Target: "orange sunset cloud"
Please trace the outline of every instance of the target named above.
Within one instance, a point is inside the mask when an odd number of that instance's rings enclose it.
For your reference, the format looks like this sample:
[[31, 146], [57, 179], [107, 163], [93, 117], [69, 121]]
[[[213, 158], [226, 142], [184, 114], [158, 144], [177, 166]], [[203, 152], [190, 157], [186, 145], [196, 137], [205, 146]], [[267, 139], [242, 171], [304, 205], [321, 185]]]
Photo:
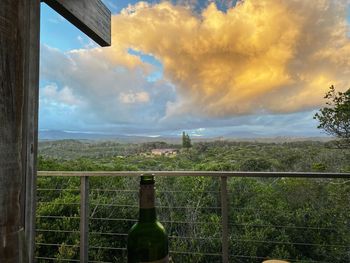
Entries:
[[113, 18], [112, 34], [113, 46], [102, 51], [101, 56], [109, 60], [131, 67], [146, 64], [126, 52], [129, 48], [155, 56], [163, 65], [165, 78], [176, 86], [179, 97], [178, 101], [168, 104], [167, 116], [193, 112], [202, 116], [221, 117], [248, 114], [259, 112], [293, 112], [320, 107], [323, 101], [323, 95], [330, 85], [334, 84], [341, 90], [349, 89], [350, 75], [350, 45], [346, 12], [349, 2], [333, 0], [245, 0], [224, 12], [218, 10], [215, 4], [211, 4], [199, 14], [194, 13], [190, 8], [165, 2], [154, 5], [142, 2], [127, 8]]

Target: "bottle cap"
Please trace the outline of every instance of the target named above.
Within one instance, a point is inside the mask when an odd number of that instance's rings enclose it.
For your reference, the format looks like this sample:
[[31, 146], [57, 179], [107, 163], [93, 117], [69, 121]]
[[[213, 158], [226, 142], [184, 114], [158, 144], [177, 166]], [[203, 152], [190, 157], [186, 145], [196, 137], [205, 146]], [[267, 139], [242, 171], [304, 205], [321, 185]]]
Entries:
[[142, 174], [141, 177], [140, 184], [143, 185], [148, 185], [153, 184], [155, 183], [154, 174]]

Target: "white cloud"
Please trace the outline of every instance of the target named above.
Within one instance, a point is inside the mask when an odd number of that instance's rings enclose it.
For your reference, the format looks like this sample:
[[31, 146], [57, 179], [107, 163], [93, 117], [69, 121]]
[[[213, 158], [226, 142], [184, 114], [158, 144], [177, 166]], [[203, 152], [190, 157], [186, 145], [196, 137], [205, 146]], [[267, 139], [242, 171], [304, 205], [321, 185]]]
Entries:
[[[104, 59], [105, 54], [100, 49], [86, 50], [76, 50], [69, 52], [65, 52], [42, 45], [41, 50], [41, 79], [47, 83], [57, 83], [44, 86], [40, 89], [41, 99], [41, 120], [51, 123], [44, 115], [58, 119], [62, 118], [62, 107], [74, 106], [74, 113], [65, 111], [65, 118], [72, 118], [79, 119], [80, 128], [97, 129], [127, 129], [132, 126], [141, 127], [139, 123], [145, 123], [144, 129], [151, 127], [158, 127], [160, 118], [165, 115], [167, 101], [174, 101], [176, 96], [174, 88], [169, 82], [163, 80], [147, 81], [148, 75], [153, 73], [148, 66], [125, 63], [110, 58]], [[62, 128], [69, 130], [73, 128], [65, 127], [64, 121]], [[65, 124], [71, 125], [70, 121]], [[75, 126], [74, 130], [80, 129]], [[134, 61], [134, 56], [130, 56]], [[40, 128], [50, 128], [45, 126]]]
[[[323, 104], [323, 95], [332, 83], [341, 90], [347, 89], [350, 84], [350, 43], [347, 33], [349, 28], [346, 22], [346, 10], [350, 1], [330, 0], [244, 0], [223, 12], [212, 3], [199, 14], [187, 7], [164, 2], [152, 5], [142, 2], [127, 8], [120, 14], [113, 17], [113, 41], [118, 43], [114, 50], [120, 47], [128, 47], [146, 54], [153, 54], [164, 65], [164, 76], [176, 86], [179, 96], [177, 101], [168, 104], [167, 117], [171, 119], [176, 115], [192, 113], [202, 117], [220, 118], [264, 112], [285, 113], [302, 111], [317, 108]], [[196, 2], [186, 1], [190, 6]]]
[[150, 101], [150, 97], [148, 93], [146, 92], [128, 93], [121, 92], [119, 96], [119, 101], [126, 104], [141, 103], [145, 103]]
[[67, 105], [68, 106], [77, 106], [82, 105], [82, 101], [75, 97], [72, 91], [69, 87], [66, 86], [59, 90], [59, 89], [56, 84], [51, 84], [46, 86], [41, 89], [41, 97], [40, 95], [41, 100], [48, 102], [58, 103]]

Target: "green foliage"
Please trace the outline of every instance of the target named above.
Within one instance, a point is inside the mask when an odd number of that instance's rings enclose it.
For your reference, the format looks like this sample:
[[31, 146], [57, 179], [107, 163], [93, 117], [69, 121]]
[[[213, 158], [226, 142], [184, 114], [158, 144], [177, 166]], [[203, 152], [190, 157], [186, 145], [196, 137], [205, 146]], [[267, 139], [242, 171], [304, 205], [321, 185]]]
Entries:
[[350, 148], [350, 89], [344, 92], [337, 92], [332, 84], [329, 91], [326, 94], [324, 98], [327, 99], [327, 106], [321, 109], [320, 108], [320, 112], [315, 114], [314, 119], [317, 119], [319, 122], [318, 128], [323, 129], [327, 134], [335, 136], [341, 139], [338, 145], [343, 148]]
[[[219, 141], [194, 143], [193, 147], [183, 150], [172, 156], [155, 156], [150, 153], [153, 147], [172, 148], [177, 148], [181, 146], [158, 142], [139, 144], [131, 146], [133, 152], [126, 150], [122, 153], [114, 153], [113, 146], [104, 150], [103, 145], [113, 145], [113, 143], [107, 144], [103, 141], [99, 144], [95, 143], [91, 146], [91, 142], [83, 142], [73, 148], [70, 141], [57, 143], [56, 147], [51, 142], [41, 143], [40, 154], [38, 160], [39, 170], [92, 171], [96, 170], [105, 171], [110, 171], [185, 170], [220, 171], [314, 171], [331, 171], [336, 172], [347, 171], [350, 161], [350, 149], [339, 149], [329, 146], [330, 142], [324, 143], [311, 141], [287, 143], [264, 143]], [[64, 147], [65, 143], [69, 149], [67, 153]], [[73, 159], [70, 154], [78, 156]], [[85, 152], [80, 149], [90, 149]], [[91, 150], [97, 151], [92, 155]], [[59, 159], [57, 155], [63, 156]]]
[[[229, 231], [231, 262], [260, 262], [264, 259], [272, 258], [293, 259], [303, 262], [321, 261], [339, 263], [349, 261], [348, 247], [350, 243], [349, 212], [349, 202], [350, 184], [343, 180], [230, 178], [228, 182], [229, 200]], [[350, 150], [330, 148], [325, 143], [317, 142], [272, 143], [234, 142], [223, 141], [194, 143], [193, 147], [180, 152], [174, 157], [146, 155], [154, 147], [170, 148], [169, 144], [156, 142], [130, 146], [133, 150], [114, 151], [113, 145], [104, 142], [105, 147], [96, 143], [92, 147], [101, 151], [93, 154], [88, 150], [85, 157], [80, 149], [87, 149], [91, 146], [88, 142], [75, 143], [64, 141], [46, 148], [47, 144], [42, 144], [41, 153], [47, 153], [38, 158], [40, 170], [101, 171], [182, 170], [225, 171], [243, 170], [250, 171], [325, 171], [333, 172], [350, 171]], [[221, 213], [220, 182], [218, 178], [184, 176], [178, 177], [157, 177], [157, 209], [159, 217], [171, 237], [170, 244], [171, 256], [174, 262], [208, 263], [221, 262], [221, 255], [215, 255], [221, 252]], [[90, 209], [89, 260], [97, 262], [125, 262], [126, 233], [137, 219], [138, 207], [138, 177], [93, 177], [89, 179], [90, 186], [89, 201]], [[57, 177], [39, 177], [38, 183], [37, 236], [37, 255], [43, 257], [55, 257], [60, 262], [79, 258], [79, 178]], [[76, 158], [68, 158], [70, 154], [61, 154], [67, 158], [57, 158], [57, 152], [64, 151], [65, 142], [69, 146], [69, 153], [80, 152]], [[58, 246], [46, 246], [40, 244], [58, 244]], [[110, 149], [102, 154], [104, 147]], [[212, 253], [211, 257], [202, 253]], [[192, 252], [187, 254], [180, 251]]]
[[[67, 258], [74, 259], [78, 259], [79, 257], [79, 201], [79, 178], [64, 178], [60, 177], [46, 178], [47, 177], [38, 179], [38, 191], [43, 194], [38, 197], [37, 218], [37, 230], [36, 243], [42, 244], [44, 245], [38, 245], [36, 251], [37, 255], [48, 255], [56, 257], [59, 262], [64, 262], [63, 260]], [[48, 246], [43, 244], [58, 244], [58, 246]]]
[[[231, 209], [232, 235], [231, 248], [239, 255], [260, 255], [266, 258], [295, 259], [309, 262], [313, 260], [329, 262], [347, 262], [346, 248], [341, 246], [334, 249], [331, 245], [338, 244], [346, 244], [349, 239], [350, 230], [343, 221], [344, 217], [349, 218], [343, 210], [349, 208], [343, 195], [350, 185], [340, 185], [314, 180], [295, 179], [259, 180], [240, 178], [242, 179], [231, 180], [230, 188], [234, 194], [231, 199]], [[238, 262], [262, 262], [243, 258]]]
[[243, 162], [241, 166], [241, 170], [246, 171], [266, 171], [271, 169], [272, 165], [272, 163], [265, 159], [261, 158], [255, 159], [255, 158], [253, 159], [248, 159]]
[[182, 147], [185, 148], [190, 148], [192, 147], [191, 140], [189, 136], [189, 135], [184, 132], [183, 131], [182, 138]]
[[325, 172], [327, 168], [325, 164], [321, 163], [316, 163], [312, 164], [312, 170], [316, 172]]

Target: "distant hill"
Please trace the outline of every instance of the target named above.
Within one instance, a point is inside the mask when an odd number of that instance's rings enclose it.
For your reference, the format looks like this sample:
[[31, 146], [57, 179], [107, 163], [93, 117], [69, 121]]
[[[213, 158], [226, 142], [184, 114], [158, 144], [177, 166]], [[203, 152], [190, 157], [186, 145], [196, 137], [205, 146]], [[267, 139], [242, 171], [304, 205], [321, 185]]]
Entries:
[[[173, 136], [146, 136], [111, 134], [104, 133], [84, 132], [79, 132], [55, 130], [40, 130], [39, 133], [39, 141], [73, 140], [106, 141], [117, 141], [120, 143], [134, 143], [157, 142], [161, 141], [172, 144], [181, 144], [181, 136], [171, 135]], [[273, 143], [293, 142], [304, 141], [317, 141], [326, 142], [335, 139], [331, 137], [291, 137], [287, 136], [265, 137], [258, 137], [251, 134], [243, 134], [246, 136], [234, 134], [228, 134], [228, 135], [213, 137], [200, 137], [190, 136], [193, 142], [197, 142], [224, 141], [224, 140], [241, 142], [242, 141], [252, 142]]]
[[251, 142], [270, 143], [277, 143], [296, 142], [313, 141], [324, 142], [328, 142], [333, 140], [336, 138], [330, 137], [295, 137], [281, 136], [277, 136], [275, 137], [271, 137], [251, 138], [230, 138], [226, 140], [233, 141], [244, 141]]
[[59, 130], [46, 130], [42, 131], [39, 131], [39, 141], [45, 141], [68, 140], [74, 140], [107, 141], [115, 141], [129, 143], [138, 143], [158, 141], [165, 141], [171, 143], [180, 143], [180, 137], [171, 137], [167, 138], [147, 136], [141, 136], [113, 134], [102, 133], [84, 132], [61, 131]]
[[109, 139], [115, 139], [119, 136], [107, 134], [88, 132], [75, 132], [71, 131], [53, 130], [39, 130], [39, 140], [63, 140], [67, 139], [80, 140], [88, 140]]
[[[110, 134], [103, 133], [83, 132], [78, 132], [55, 130], [40, 130], [39, 133], [39, 141], [47, 141], [70, 140], [77, 140], [100, 141], [113, 141], [121, 143], [136, 143], [157, 142], [162, 141], [171, 144], [182, 144], [182, 139], [181, 135], [157, 136], [130, 135]], [[223, 140], [223, 137], [191, 137], [191, 140], [195, 142], [204, 141], [212, 141]]]

